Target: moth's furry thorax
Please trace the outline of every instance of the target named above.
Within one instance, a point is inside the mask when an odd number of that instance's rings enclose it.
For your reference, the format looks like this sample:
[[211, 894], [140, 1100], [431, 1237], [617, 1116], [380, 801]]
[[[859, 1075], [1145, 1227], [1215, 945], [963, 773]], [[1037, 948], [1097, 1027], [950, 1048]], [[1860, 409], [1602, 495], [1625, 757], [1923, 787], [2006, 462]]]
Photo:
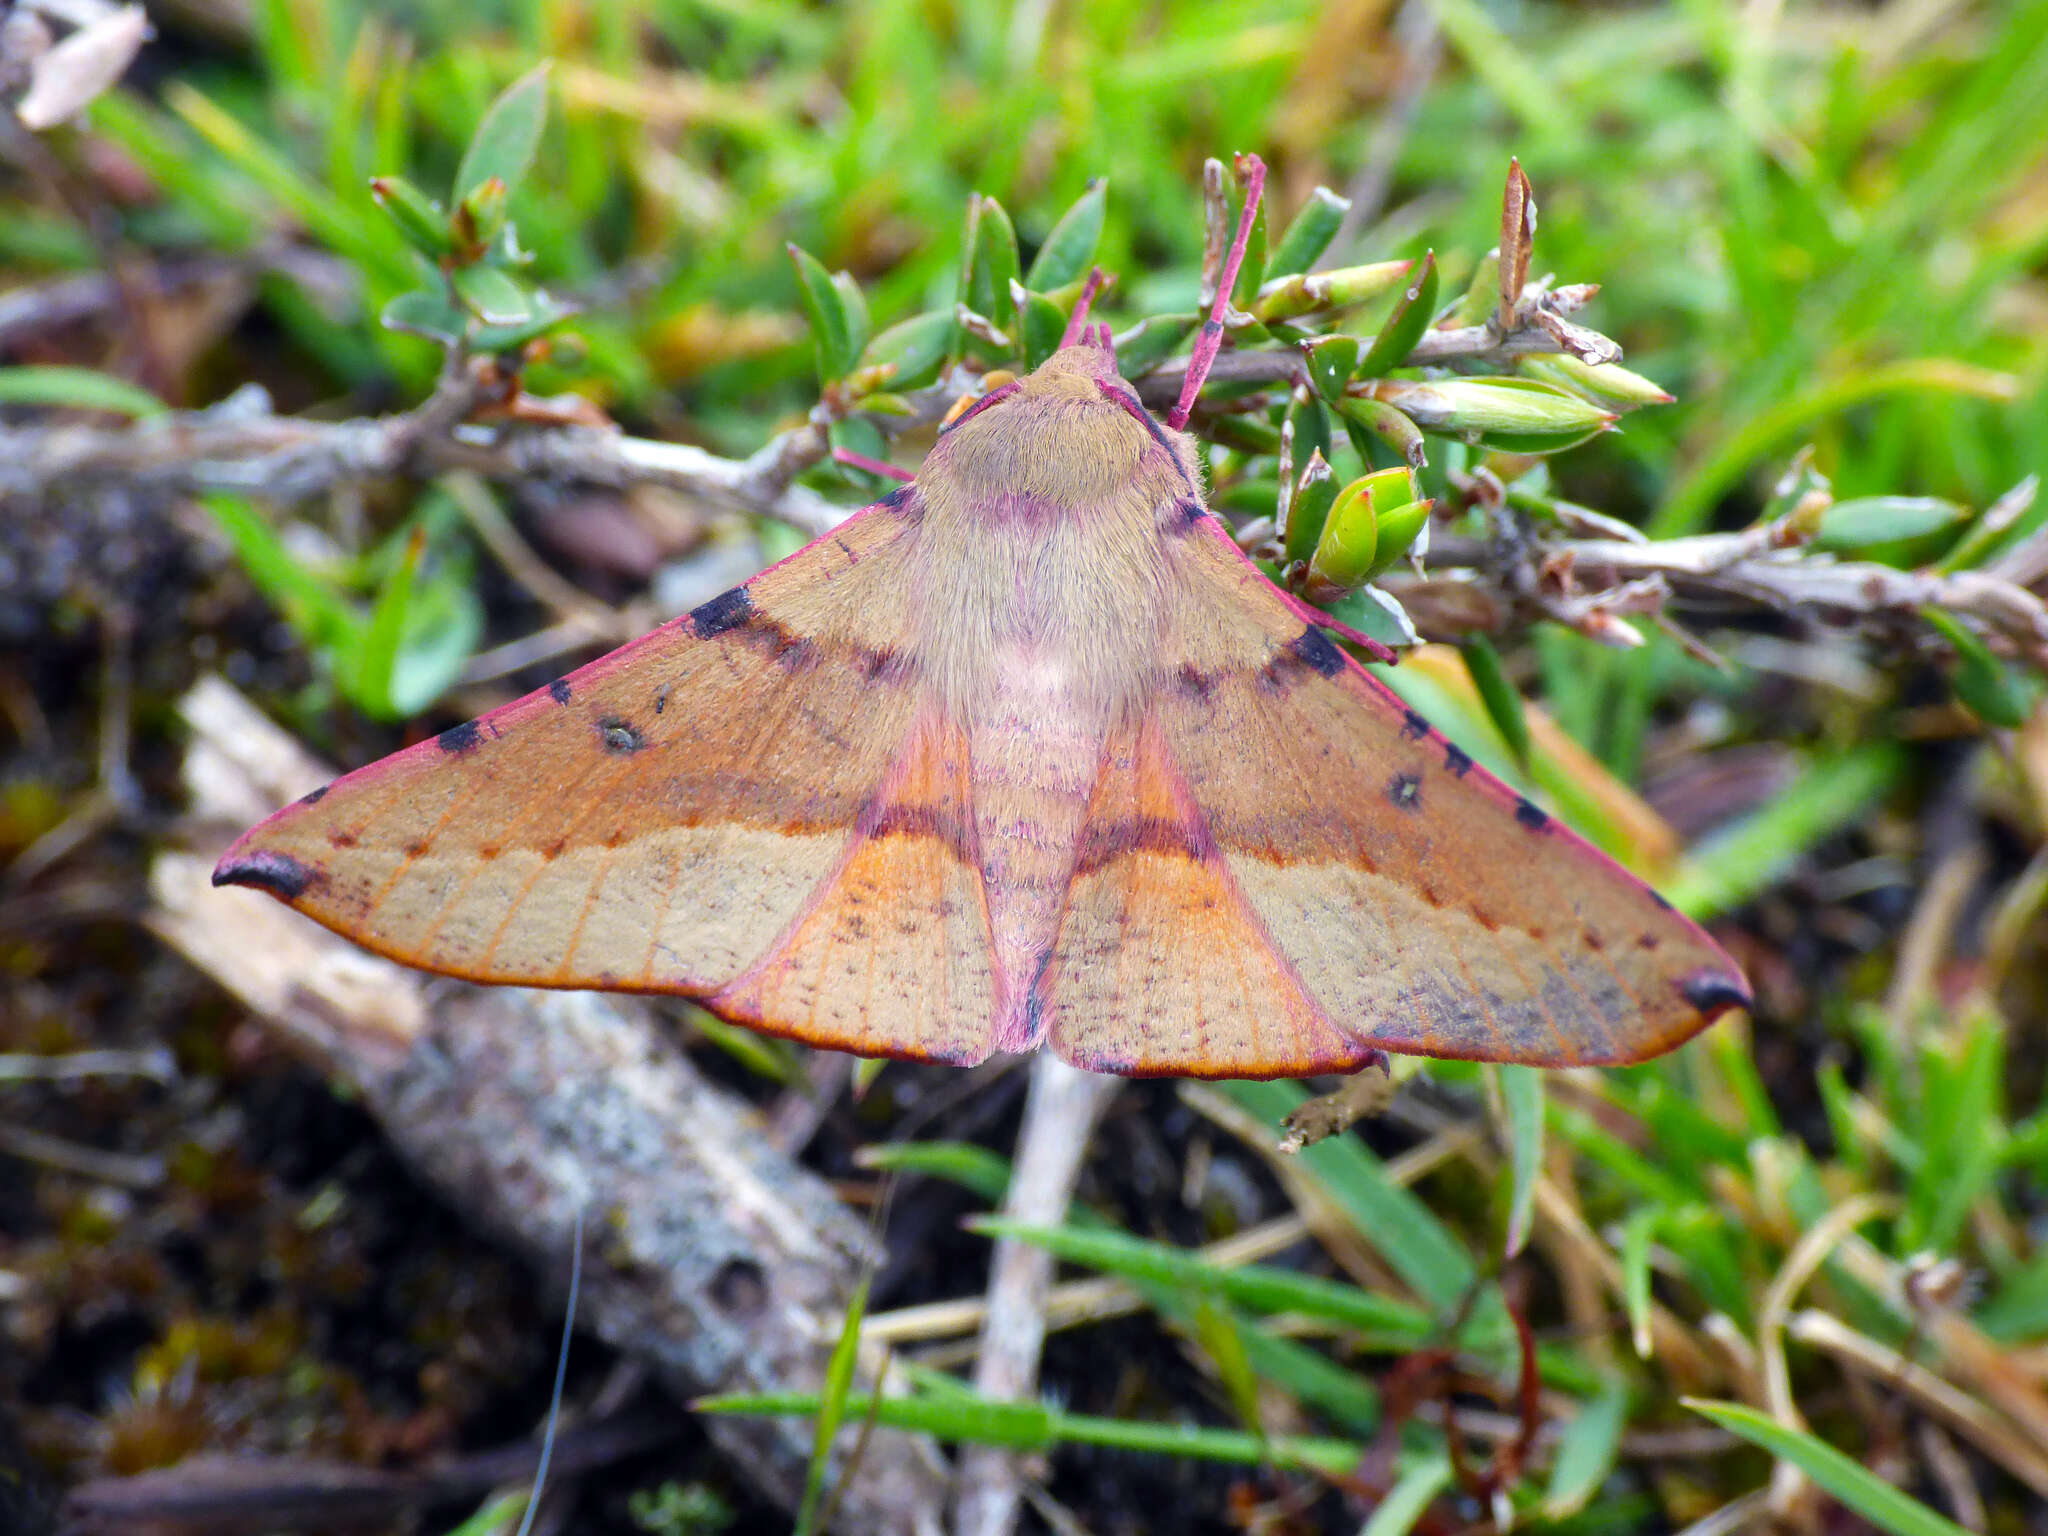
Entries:
[[971, 701], [987, 698], [1001, 671], [1024, 665], [1066, 673], [1096, 713], [1115, 718], [1147, 689], [1163, 617], [1179, 594], [1175, 505], [1194, 493], [1194, 454], [1186, 436], [1149, 427], [1103, 391], [1125, 389], [1105, 351], [1076, 347], [1063, 350], [1022, 381], [1021, 388], [940, 438], [917, 477], [924, 512], [917, 534], [928, 550], [923, 589], [911, 595], [918, 608], [922, 669], [963, 719]]

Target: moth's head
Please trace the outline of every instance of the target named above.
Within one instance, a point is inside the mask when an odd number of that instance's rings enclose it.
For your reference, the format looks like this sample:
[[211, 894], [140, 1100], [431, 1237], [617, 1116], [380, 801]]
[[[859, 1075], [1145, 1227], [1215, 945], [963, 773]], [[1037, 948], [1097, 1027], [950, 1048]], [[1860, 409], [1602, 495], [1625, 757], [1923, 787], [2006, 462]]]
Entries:
[[1094, 505], [1130, 492], [1133, 504], [1152, 505], [1196, 484], [1192, 444], [1180, 434], [1167, 432], [1146, 410], [1132, 386], [1120, 376], [1112, 348], [1086, 343], [1061, 348], [1030, 373], [993, 389], [944, 428], [919, 477], [930, 495], [947, 481], [971, 496], [1052, 506]]
[[1021, 394], [1043, 398], [1099, 398], [1101, 383], [1122, 383], [1113, 352], [1099, 345], [1083, 343], [1060, 348], [1021, 381]]
[[[1030, 373], [994, 388], [948, 423], [941, 434], [953, 434], [975, 421], [980, 436], [1000, 421], [1015, 432], [1027, 421], [1060, 422], [1070, 431], [1107, 409], [1133, 419], [1156, 441], [1159, 430], [1139, 401], [1135, 390], [1121, 377], [1112, 348], [1098, 343], [1085, 342], [1060, 348]], [[1113, 418], [1100, 416], [1105, 427]]]

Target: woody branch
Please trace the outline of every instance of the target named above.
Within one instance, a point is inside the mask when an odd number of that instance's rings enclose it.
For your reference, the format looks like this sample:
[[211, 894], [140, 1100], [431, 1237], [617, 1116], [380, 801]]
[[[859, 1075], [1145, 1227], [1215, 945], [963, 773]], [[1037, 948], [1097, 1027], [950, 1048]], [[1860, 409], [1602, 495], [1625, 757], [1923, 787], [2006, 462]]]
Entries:
[[[743, 459], [585, 425], [475, 420], [480, 411], [504, 404], [504, 387], [484, 359], [451, 364], [428, 399], [410, 412], [334, 422], [276, 415], [258, 390], [237, 394], [216, 407], [122, 427], [67, 424], [0, 429], [0, 507], [30, 504], [92, 485], [163, 494], [229, 492], [294, 503], [364, 480], [468, 471], [500, 482], [546, 481], [667, 487], [732, 510], [771, 517], [814, 537], [836, 525], [849, 511], [796, 479], [829, 454], [829, 417], [822, 409]], [[1497, 542], [1438, 539], [1428, 562], [1436, 571], [1466, 569], [1512, 604], [1609, 638], [1620, 637], [1610, 615], [1661, 612], [1672, 591], [1733, 599], [1770, 609], [1878, 617], [1935, 605], [1966, 616], [2037, 664], [2048, 665], [2048, 611], [2028, 587], [2048, 573], [2048, 536], [2025, 542], [1989, 570], [1942, 573], [1815, 557], [1760, 530], [1640, 543], [1609, 536], [1528, 538], [1507, 560]], [[1478, 360], [1562, 349], [1552, 332], [1536, 327], [1505, 334], [1491, 322], [1424, 334], [1409, 361]], [[1212, 381], [1290, 381], [1301, 377], [1301, 358], [1289, 349], [1224, 352], [1208, 374]], [[912, 396], [910, 415], [875, 419], [887, 433], [934, 423], [971, 380], [962, 374]], [[1149, 406], [1170, 406], [1181, 392], [1188, 365], [1175, 361], [1146, 375], [1136, 386]]]
[[[487, 364], [476, 360], [446, 371], [433, 394], [413, 411], [336, 422], [276, 415], [260, 391], [244, 391], [209, 409], [122, 427], [64, 424], [0, 429], [0, 505], [38, 500], [83, 484], [165, 493], [230, 492], [289, 502], [311, 499], [343, 485], [397, 475], [426, 476], [462, 468], [499, 481], [560, 480], [610, 486], [659, 485], [701, 497], [715, 504], [773, 518], [814, 536], [836, 525], [847, 512], [796, 480], [829, 454], [828, 419], [818, 412], [744, 459], [587, 426], [471, 421], [493, 392]], [[1476, 360], [1560, 349], [1557, 341], [1541, 329], [1505, 337], [1488, 325], [1425, 335], [1411, 361]], [[1209, 373], [1211, 381], [1282, 381], [1300, 377], [1302, 362], [1292, 350], [1223, 353]], [[964, 375], [915, 395], [910, 416], [874, 418], [891, 434], [932, 425], [972, 379]], [[1154, 409], [1173, 405], [1187, 376], [1186, 362], [1172, 362], [1138, 380], [1139, 396]]]

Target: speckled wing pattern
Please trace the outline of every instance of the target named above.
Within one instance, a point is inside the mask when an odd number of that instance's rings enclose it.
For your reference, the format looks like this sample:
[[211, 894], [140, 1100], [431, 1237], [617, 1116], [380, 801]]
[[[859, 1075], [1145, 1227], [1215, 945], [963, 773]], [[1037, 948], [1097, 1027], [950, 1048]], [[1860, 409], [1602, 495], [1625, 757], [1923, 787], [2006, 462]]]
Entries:
[[830, 1047], [943, 1060], [978, 1059], [988, 1050], [989, 962], [977, 882], [924, 810], [959, 780], [962, 743], [927, 717], [901, 663], [905, 545], [917, 523], [914, 490], [870, 508], [751, 582], [537, 692], [337, 781], [247, 833], [222, 859], [215, 880], [261, 887], [343, 935], [403, 963], [477, 981], [686, 994], [735, 1019]]
[[1711, 939], [1649, 888], [1484, 770], [1342, 651], [1272, 587], [1213, 520], [1203, 520], [1180, 548], [1196, 598], [1178, 614], [1148, 711], [1108, 753], [1046, 987], [1050, 1042], [1064, 1057], [1101, 1072], [1259, 1077], [1354, 1069], [1370, 1050], [1556, 1066], [1635, 1061], [1670, 1049], [1748, 997], [1740, 973]]

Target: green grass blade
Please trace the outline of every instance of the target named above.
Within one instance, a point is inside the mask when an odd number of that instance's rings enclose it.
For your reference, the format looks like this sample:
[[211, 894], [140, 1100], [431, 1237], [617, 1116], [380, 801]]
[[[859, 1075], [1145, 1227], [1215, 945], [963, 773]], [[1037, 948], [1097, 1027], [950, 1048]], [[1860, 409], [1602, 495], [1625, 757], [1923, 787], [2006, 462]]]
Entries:
[[166, 415], [169, 409], [154, 393], [120, 378], [89, 368], [55, 365], [0, 367], [0, 404], [61, 407], [97, 410], [143, 419]]
[[805, 1486], [795, 1528], [797, 1536], [811, 1536], [817, 1521], [834, 1439], [846, 1415], [850, 1390], [857, 1362], [860, 1328], [866, 1307], [870, 1276], [864, 1272], [850, 1297], [840, 1334], [828, 1363], [823, 1392], [820, 1396], [812, 1453], [807, 1470]]
[[1894, 1536], [1965, 1536], [1964, 1529], [1905, 1493], [1858, 1462], [1810, 1434], [1792, 1429], [1756, 1410], [1736, 1403], [1684, 1398], [1687, 1407], [1798, 1468], [1845, 1506]]

